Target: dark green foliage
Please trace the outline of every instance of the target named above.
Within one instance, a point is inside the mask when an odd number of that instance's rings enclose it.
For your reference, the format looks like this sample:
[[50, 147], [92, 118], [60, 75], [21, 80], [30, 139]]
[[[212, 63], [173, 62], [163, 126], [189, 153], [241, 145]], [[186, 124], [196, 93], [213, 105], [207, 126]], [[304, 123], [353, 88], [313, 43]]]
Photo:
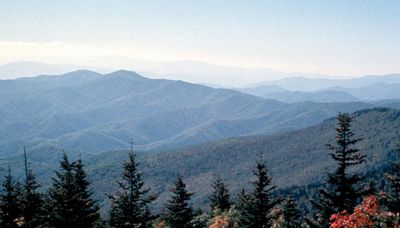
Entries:
[[[198, 205], [204, 210], [210, 208], [207, 199], [211, 189], [204, 187], [211, 184], [215, 175], [219, 175], [230, 187], [231, 194], [236, 195], [242, 188], [246, 188], [248, 182], [252, 174], [247, 171], [253, 168], [255, 160], [261, 155], [268, 163], [269, 168], [274, 174], [274, 184], [281, 189], [295, 185], [300, 186], [305, 186], [311, 183], [323, 182], [324, 170], [334, 170], [336, 165], [333, 159], [328, 159], [324, 142], [334, 143], [336, 119], [331, 119], [315, 126], [288, 133], [271, 136], [252, 136], [237, 138], [209, 143], [186, 148], [178, 151], [171, 151], [164, 153], [137, 153], [137, 160], [140, 164], [146, 180], [146, 185], [151, 186], [158, 196], [157, 210], [168, 199], [169, 194], [167, 190], [169, 183], [173, 183], [176, 173], [184, 173], [186, 182], [196, 193], [192, 198], [193, 204]], [[353, 166], [354, 172], [361, 173], [387, 163], [387, 153], [394, 149], [400, 127], [400, 111], [382, 108], [360, 111], [351, 115], [355, 117], [352, 127], [355, 135], [364, 138], [359, 147], [368, 157], [368, 162], [360, 166]], [[111, 151], [95, 155], [82, 154], [92, 183], [92, 189], [96, 191], [94, 197], [100, 201], [103, 208], [103, 213], [107, 213], [108, 200], [105, 194], [112, 194], [115, 189], [111, 183], [120, 176], [120, 163], [126, 159], [127, 150], [123, 151]], [[60, 159], [61, 150], [51, 147], [47, 148], [35, 149], [30, 156], [30, 163], [42, 185], [46, 187], [51, 184], [48, 170], [56, 170]], [[20, 155], [4, 158], [10, 162], [16, 177], [21, 178], [24, 174]], [[69, 151], [69, 156], [73, 158], [73, 151]]]
[[53, 180], [53, 184], [49, 190], [50, 206], [50, 218], [49, 223], [51, 227], [93, 227], [98, 219], [99, 218], [98, 209], [94, 201], [90, 198], [91, 194], [88, 188], [89, 183], [86, 179], [86, 175], [83, 169], [82, 163], [79, 159], [76, 163], [70, 163], [66, 154], [65, 153], [60, 163], [60, 170], [56, 172], [56, 176]]
[[[298, 204], [304, 213], [313, 214], [308, 199], [314, 198], [307, 185], [313, 183], [317, 184], [323, 181], [324, 170], [334, 170], [336, 164], [333, 159], [327, 159], [326, 150], [323, 142], [334, 142], [336, 119], [330, 119], [318, 125], [293, 132], [272, 136], [252, 136], [213, 142], [183, 149], [179, 151], [170, 151], [166, 153], [137, 153], [137, 160], [141, 165], [147, 185], [152, 187], [159, 197], [155, 206], [156, 210], [160, 209], [169, 196], [167, 185], [172, 182], [176, 174], [180, 172], [185, 174], [185, 181], [196, 194], [191, 198], [194, 205], [199, 206], [204, 210], [209, 208], [207, 197], [210, 193], [210, 188], [203, 186], [208, 186], [213, 182], [213, 178], [217, 173], [229, 185], [231, 194], [235, 195], [243, 188], [247, 188], [248, 181], [252, 174], [248, 170], [252, 169], [255, 160], [262, 154], [263, 158], [268, 161], [269, 169], [273, 171], [274, 176], [273, 181], [278, 188], [284, 189], [294, 185], [301, 187], [303, 193]], [[356, 136], [364, 138], [359, 147], [368, 157], [368, 162], [360, 166], [354, 166], [354, 172], [361, 173], [372, 171], [382, 174], [382, 170], [376, 168], [388, 163], [387, 153], [395, 149], [400, 127], [400, 111], [380, 108], [376, 109], [360, 111], [353, 114], [354, 120], [352, 127]], [[101, 203], [104, 214], [108, 212], [108, 199], [104, 195], [113, 193], [113, 182], [120, 174], [120, 163], [127, 158], [127, 151], [111, 151], [96, 155], [89, 155], [83, 152], [82, 156], [88, 175], [92, 181], [91, 187], [95, 192], [95, 198]], [[62, 153], [59, 149], [52, 147], [31, 150], [29, 154], [30, 165], [43, 187], [47, 188], [51, 183], [50, 172], [47, 170], [56, 170]], [[24, 174], [22, 156], [18, 154], [0, 161], [0, 166], [6, 167], [6, 160], [13, 168], [13, 175], [23, 180]], [[378, 190], [383, 190], [382, 185], [385, 178], [381, 175], [377, 184]], [[69, 150], [68, 154], [70, 158], [77, 158], [79, 154]], [[292, 195], [297, 200], [297, 196], [290, 192], [284, 196]]]
[[174, 187], [169, 190], [172, 194], [166, 205], [165, 210], [164, 217], [168, 225], [172, 228], [188, 228], [192, 227], [191, 222], [194, 217], [193, 209], [189, 205], [189, 201], [193, 193], [191, 193], [186, 190], [186, 186], [181, 177], [179, 177], [175, 180]]
[[296, 202], [290, 197], [286, 199], [286, 204], [284, 205], [283, 212], [283, 220], [284, 218], [283, 227], [286, 228], [296, 228], [300, 227], [302, 223], [301, 220], [301, 213], [297, 206]]
[[211, 209], [213, 212], [214, 210], [225, 211], [229, 210], [232, 204], [230, 197], [228, 186], [224, 183], [220, 177], [219, 176], [213, 181], [212, 185], [213, 193], [209, 196]]
[[353, 209], [357, 204], [362, 196], [366, 194], [366, 190], [361, 187], [358, 183], [364, 178], [359, 175], [349, 173], [350, 168], [364, 163], [366, 156], [355, 146], [362, 138], [354, 138], [354, 135], [350, 128], [351, 128], [352, 117], [348, 114], [339, 114], [337, 117], [338, 123], [336, 130], [336, 145], [327, 144], [328, 149], [331, 151], [330, 155], [337, 164], [337, 169], [333, 172], [328, 174], [326, 181], [328, 185], [328, 188], [323, 188], [319, 190], [320, 196], [318, 201], [312, 201], [318, 211], [318, 219], [317, 223], [323, 226], [327, 226], [331, 214], [345, 210], [351, 213]]
[[25, 177], [24, 184], [22, 190], [22, 197], [21, 201], [22, 211], [22, 216], [24, 220], [24, 224], [23, 227], [31, 228], [35, 228], [43, 225], [45, 217], [44, 204], [43, 198], [42, 194], [38, 192], [39, 185], [36, 180], [36, 176], [34, 175], [32, 169], [28, 168], [27, 155], [24, 147], [24, 157], [25, 173]]
[[15, 182], [9, 167], [8, 173], [5, 177], [2, 187], [0, 198], [0, 227], [10, 228], [14, 228], [19, 227], [18, 223], [22, 221], [21, 195], [21, 188], [18, 182]]
[[124, 170], [122, 174], [122, 181], [118, 182], [119, 190], [114, 196], [110, 196], [112, 203], [110, 214], [110, 225], [114, 227], [150, 227], [150, 211], [148, 205], [156, 198], [148, 195], [150, 189], [144, 187], [144, 182], [142, 178], [142, 173], [138, 169], [138, 165], [136, 161], [136, 156], [132, 149], [129, 154], [129, 159], [124, 164]]
[[99, 208], [96, 202], [92, 198], [92, 193], [89, 189], [90, 182], [87, 179], [86, 172], [83, 170], [84, 166], [81, 159], [79, 159], [73, 163], [74, 173], [74, 183], [76, 190], [76, 196], [75, 204], [77, 209], [76, 213], [80, 215], [76, 223], [84, 227], [91, 227], [95, 225], [98, 221], [100, 217], [99, 214]]
[[386, 175], [389, 182], [389, 193], [387, 199], [387, 204], [388, 208], [391, 212], [400, 213], [400, 143], [396, 149], [397, 156], [395, 161], [391, 162], [390, 172]]
[[75, 206], [72, 201], [75, 196], [74, 176], [73, 171], [73, 165], [70, 163], [66, 154], [64, 154], [63, 158], [60, 162], [60, 170], [55, 172], [57, 177], [52, 178], [53, 182], [52, 186], [49, 190], [50, 206], [50, 219], [49, 224], [54, 227], [60, 227], [73, 226], [73, 224], [77, 218], [76, 214], [71, 213]]
[[272, 219], [270, 215], [272, 209], [282, 200], [278, 199], [273, 199], [272, 192], [276, 187], [271, 185], [271, 179], [268, 175], [268, 171], [265, 162], [257, 162], [256, 170], [252, 171], [256, 177], [256, 179], [253, 183], [253, 189], [251, 193], [246, 194], [242, 192], [240, 199], [242, 204], [241, 208], [241, 225], [244, 227], [265, 228], [271, 226], [273, 217]]
[[246, 193], [245, 189], [241, 189], [237, 195], [237, 201], [236, 199], [235, 205], [239, 211], [244, 211], [245, 209], [246, 204], [248, 196]]

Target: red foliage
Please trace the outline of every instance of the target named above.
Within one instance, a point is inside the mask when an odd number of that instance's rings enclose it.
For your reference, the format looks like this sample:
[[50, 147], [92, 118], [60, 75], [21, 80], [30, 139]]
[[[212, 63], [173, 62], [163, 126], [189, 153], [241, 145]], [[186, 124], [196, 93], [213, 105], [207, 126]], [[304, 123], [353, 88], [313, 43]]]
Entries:
[[380, 211], [378, 199], [373, 195], [364, 198], [362, 204], [356, 206], [353, 213], [349, 214], [345, 211], [335, 214], [331, 215], [331, 221], [330, 228], [359, 228], [361, 227], [370, 228], [378, 226], [379, 227], [399, 227], [399, 216], [394, 214], [395, 213]]

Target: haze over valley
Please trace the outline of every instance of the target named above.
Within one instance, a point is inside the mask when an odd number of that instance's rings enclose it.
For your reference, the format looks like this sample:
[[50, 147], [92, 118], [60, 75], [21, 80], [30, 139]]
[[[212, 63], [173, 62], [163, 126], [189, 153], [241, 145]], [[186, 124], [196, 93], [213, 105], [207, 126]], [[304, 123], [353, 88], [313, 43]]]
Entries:
[[95, 0], [27, 1], [1, 1], [0, 16], [0, 228], [272, 228], [347, 228], [400, 227], [400, 3], [392, 0], [338, 1], [223, 1], [159, 1]]
[[[244, 93], [229, 89], [216, 89], [201, 85], [180, 81], [146, 78], [136, 73], [122, 70], [106, 74], [84, 70], [80, 70], [57, 76], [42, 76], [0, 81], [1, 95], [1, 127], [0, 154], [6, 154], [21, 147], [21, 143], [33, 149], [46, 145], [50, 145], [70, 150], [79, 150], [90, 153], [98, 153], [109, 150], [124, 149], [130, 140], [135, 141], [135, 149], [159, 151], [210, 141], [214, 141], [230, 137], [261, 134], [265, 135], [284, 132], [301, 128], [316, 124], [341, 112], [352, 112], [363, 109], [377, 107], [396, 107], [398, 103], [397, 82], [399, 75], [383, 76], [372, 79], [368, 77], [354, 80], [364, 81], [365, 87], [351, 88], [353, 80], [339, 81], [328, 81], [324, 84], [320, 83], [322, 88], [341, 83], [345, 87], [336, 87], [337, 90], [325, 90], [310, 92], [289, 91], [280, 86], [290, 85], [289, 81], [293, 79], [298, 86], [297, 78], [288, 78], [271, 85], [245, 89]], [[281, 92], [275, 92], [274, 88], [268, 93], [270, 87], [281, 87]], [[308, 82], [319, 82], [319, 79], [302, 79]], [[264, 91], [256, 93], [261, 87]], [[376, 92], [365, 95], [371, 90]]]
[[[97, 190], [112, 191], [108, 183], [116, 177], [119, 164], [124, 158], [128, 144], [132, 140], [142, 162], [150, 183], [157, 185], [161, 200], [165, 198], [164, 193], [172, 177], [179, 173], [185, 173], [189, 186], [198, 193], [195, 198], [199, 203], [206, 199], [207, 192], [200, 187], [205, 183], [210, 183], [214, 175], [220, 175], [235, 187], [231, 190], [237, 191], [245, 184], [249, 174], [244, 175], [245, 170], [250, 169], [258, 155], [269, 161], [271, 172], [279, 176], [273, 181], [281, 187], [300, 186], [316, 182], [322, 177], [317, 172], [327, 168], [333, 163], [320, 163], [324, 160], [323, 143], [333, 139], [334, 116], [341, 112], [355, 113], [357, 132], [361, 137], [371, 137], [372, 131], [381, 137], [368, 139], [367, 143], [374, 142], [394, 148], [399, 114], [400, 100], [395, 90], [378, 90], [383, 86], [397, 88], [400, 75], [381, 76], [342, 80], [327, 80], [300, 78], [289, 78], [246, 89], [217, 89], [187, 82], [161, 79], [149, 79], [131, 71], [121, 70], [106, 74], [85, 70], [80, 70], [60, 75], [40, 76], [0, 81], [1, 139], [0, 153], [4, 161], [20, 162], [22, 144], [29, 149], [32, 165], [39, 171], [41, 179], [49, 179], [64, 149], [74, 157], [79, 155], [88, 160], [88, 171], [92, 173]], [[374, 161], [382, 165], [387, 152], [375, 154], [377, 144], [372, 148], [367, 144], [362, 147], [372, 156], [379, 156]], [[353, 91], [362, 91], [368, 87], [375, 91], [373, 99], [365, 99]], [[311, 86], [304, 91], [290, 91], [299, 85], [299, 80]], [[303, 169], [301, 173], [294, 174], [286, 171], [288, 165], [280, 161], [290, 161], [291, 170]], [[377, 131], [390, 128], [383, 127], [383, 122], [394, 130], [381, 135]], [[238, 165], [237, 177], [228, 173], [231, 168]], [[265, 94], [281, 95], [273, 98], [265, 98]], [[289, 147], [276, 148], [280, 141]], [[373, 170], [376, 166], [368, 163], [367, 170]], [[107, 179], [95, 180], [100, 173]], [[163, 173], [160, 177], [152, 172]], [[104, 198], [95, 190], [97, 197]], [[225, 161], [222, 167], [218, 160]], [[16, 167], [16, 172], [23, 171]], [[316, 141], [311, 144], [308, 139]]]

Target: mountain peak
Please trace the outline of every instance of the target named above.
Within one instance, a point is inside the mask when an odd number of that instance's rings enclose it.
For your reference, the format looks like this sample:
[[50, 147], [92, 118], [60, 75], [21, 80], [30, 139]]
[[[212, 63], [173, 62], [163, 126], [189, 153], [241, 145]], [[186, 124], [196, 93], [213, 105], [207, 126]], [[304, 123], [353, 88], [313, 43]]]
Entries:
[[105, 76], [110, 77], [114, 77], [130, 79], [139, 80], [144, 80], [148, 79], [144, 77], [135, 72], [121, 69], [110, 73], [109, 74], [105, 74]]
[[100, 75], [100, 73], [93, 71], [84, 69], [80, 69], [78, 70], [72, 71], [61, 75], [63, 76], [67, 76], [82, 75]]

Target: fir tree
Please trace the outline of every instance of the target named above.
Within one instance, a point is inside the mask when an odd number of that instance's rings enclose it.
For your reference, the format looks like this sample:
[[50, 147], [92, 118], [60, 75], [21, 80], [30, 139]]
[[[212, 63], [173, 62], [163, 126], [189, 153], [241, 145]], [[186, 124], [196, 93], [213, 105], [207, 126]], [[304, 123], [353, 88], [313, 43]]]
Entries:
[[337, 116], [338, 124], [336, 128], [336, 145], [327, 144], [327, 148], [331, 151], [330, 154], [333, 160], [337, 162], [337, 167], [335, 171], [328, 174], [326, 181], [327, 181], [328, 188], [319, 190], [319, 201], [312, 201], [318, 212], [317, 216], [317, 221], [311, 222], [309, 219], [309, 225], [327, 227], [329, 224], [329, 218], [332, 214], [346, 210], [347, 212], [352, 213], [353, 209], [357, 204], [363, 195], [367, 193], [367, 190], [363, 189], [358, 183], [364, 178], [355, 174], [349, 174], [349, 168], [362, 164], [365, 160], [365, 155], [355, 146], [362, 138], [355, 138], [351, 128], [352, 117], [348, 114], [340, 114]]
[[255, 171], [253, 172], [257, 179], [253, 183], [253, 191], [248, 194], [242, 193], [240, 197], [241, 203], [242, 204], [241, 211], [241, 226], [244, 227], [265, 228], [271, 226], [273, 217], [271, 219], [270, 213], [275, 206], [282, 200], [278, 199], [273, 199], [272, 192], [275, 188], [275, 186], [271, 186], [271, 179], [268, 175], [268, 171], [265, 162], [257, 162], [257, 166]]
[[5, 177], [5, 179], [2, 185], [2, 189], [0, 197], [0, 227], [15, 228], [20, 226], [23, 222], [22, 218], [21, 197], [21, 188], [19, 183], [14, 181], [14, 179], [11, 174], [11, 170], [12, 169], [8, 168], [8, 173]]
[[42, 195], [37, 191], [40, 186], [37, 182], [32, 170], [28, 167], [27, 156], [25, 146], [24, 148], [24, 159], [25, 177], [22, 194], [22, 214], [24, 221], [23, 227], [32, 228], [38, 227], [43, 224], [44, 218], [44, 210], [43, 205], [44, 203]]
[[53, 183], [51, 188], [49, 189], [50, 207], [50, 219], [49, 224], [53, 227], [65, 227], [69, 225], [72, 227], [76, 216], [72, 213], [73, 205], [74, 207], [72, 200], [75, 194], [75, 187], [73, 181], [73, 165], [69, 161], [67, 156], [64, 152], [61, 162], [60, 160], [60, 171], [55, 171], [56, 177], [52, 178]]
[[243, 211], [245, 207], [246, 203], [248, 200], [248, 194], [246, 194], [246, 190], [243, 188], [242, 188], [237, 195], [237, 201], [235, 203], [236, 208], [240, 211]]
[[144, 187], [144, 182], [142, 178], [142, 173], [138, 169], [138, 164], [136, 161], [136, 156], [131, 146], [131, 150], [129, 154], [129, 159], [124, 164], [124, 169], [122, 175], [122, 181], [118, 182], [119, 190], [114, 196], [110, 196], [111, 202], [112, 204], [110, 212], [110, 225], [114, 227], [150, 227], [151, 214], [148, 205], [155, 200], [155, 197], [149, 195], [150, 189]]
[[296, 204], [294, 200], [290, 197], [286, 199], [286, 204], [284, 205], [283, 212], [283, 219], [284, 219], [283, 223], [283, 227], [286, 228], [296, 228], [301, 227], [301, 213]]
[[76, 224], [82, 227], [92, 227], [98, 222], [100, 217], [99, 214], [99, 208], [95, 201], [92, 198], [92, 193], [89, 189], [90, 182], [87, 179], [86, 173], [83, 168], [84, 166], [81, 159], [79, 159], [73, 163], [74, 173], [74, 182], [76, 194], [75, 195], [75, 201], [76, 205], [75, 206], [76, 210], [75, 212], [80, 215], [77, 220]]
[[167, 225], [172, 228], [187, 228], [192, 227], [191, 222], [194, 216], [193, 209], [189, 206], [188, 202], [193, 194], [186, 190], [186, 186], [182, 179], [179, 177], [175, 180], [174, 187], [170, 189], [172, 195], [166, 206], [164, 215]]
[[53, 180], [53, 184], [49, 191], [50, 205], [50, 219], [49, 223], [51, 227], [93, 227], [98, 217], [97, 207], [90, 198], [90, 192], [87, 191], [88, 183], [80, 161], [73, 163], [69, 162], [67, 155], [65, 153], [60, 163], [60, 171], [56, 171], [56, 176]]
[[229, 190], [227, 186], [222, 180], [219, 176], [213, 181], [212, 185], [213, 191], [209, 198], [210, 200], [211, 207], [212, 211], [217, 210], [221, 211], [221, 212], [229, 210], [232, 204], [230, 198]]
[[396, 153], [396, 160], [392, 162], [391, 163], [391, 168], [388, 174], [386, 175], [389, 182], [389, 193], [387, 199], [387, 206], [390, 211], [396, 213], [400, 213], [400, 144], [397, 144]]

